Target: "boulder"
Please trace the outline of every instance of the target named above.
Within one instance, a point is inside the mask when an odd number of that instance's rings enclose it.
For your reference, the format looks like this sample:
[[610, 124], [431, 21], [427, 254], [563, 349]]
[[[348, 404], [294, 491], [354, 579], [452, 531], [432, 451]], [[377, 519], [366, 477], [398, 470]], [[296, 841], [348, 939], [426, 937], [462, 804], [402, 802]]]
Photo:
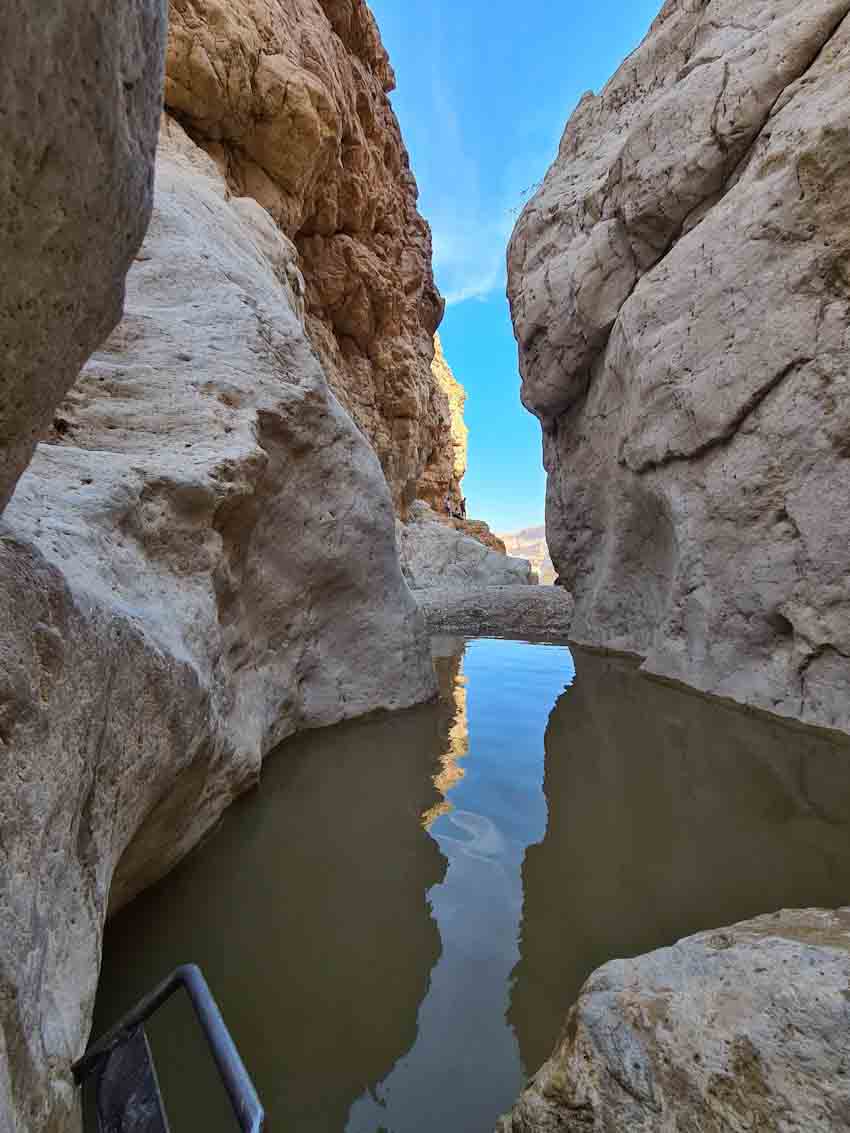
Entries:
[[508, 553], [528, 559], [543, 585], [553, 585], [556, 580], [556, 575], [546, 541], [546, 533], [543, 525], [524, 529], [514, 533], [507, 533], [499, 536]]
[[500, 1121], [497, 1133], [582, 1133], [627, 1130], [631, 1133], [657, 1133], [688, 1129], [713, 1133], [752, 1129], [829, 1133], [850, 1125], [850, 1031], [847, 1026], [847, 990], [850, 979], [850, 908], [831, 912], [812, 910], [777, 913], [684, 940], [674, 946], [631, 960], [613, 960], [591, 976], [571, 1012], [554, 1055], [531, 1080], [512, 1113]]
[[444, 522], [422, 501], [418, 501], [411, 507], [408, 523], [398, 525], [398, 543], [403, 572], [412, 590], [518, 585], [530, 585], [532, 581], [531, 566], [526, 560], [509, 558], [504, 554], [487, 546], [478, 539]]

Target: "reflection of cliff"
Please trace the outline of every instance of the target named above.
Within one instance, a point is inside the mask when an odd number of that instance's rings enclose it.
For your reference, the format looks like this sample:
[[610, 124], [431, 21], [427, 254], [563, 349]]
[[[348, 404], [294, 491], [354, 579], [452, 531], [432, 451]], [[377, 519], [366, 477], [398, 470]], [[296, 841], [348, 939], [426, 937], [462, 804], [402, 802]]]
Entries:
[[[219, 833], [157, 889], [147, 892], [117, 917], [107, 932], [96, 1026], [101, 1029], [175, 964], [191, 959], [201, 964], [267, 1107], [270, 1127], [321, 1133], [343, 1129], [350, 1104], [366, 1089], [383, 1079], [415, 1040], [417, 1012], [441, 949], [439, 933], [425, 894], [444, 877], [445, 862], [419, 817], [435, 799], [433, 780], [442, 748], [443, 724], [439, 707], [432, 705], [388, 717], [320, 732], [290, 741], [267, 766], [262, 790], [228, 814]], [[172, 1017], [152, 1034], [174, 1128], [217, 1133], [233, 1128], [219, 1094], [203, 1073], [204, 1058], [188, 1030]]]
[[576, 652], [577, 680], [554, 708], [547, 728], [545, 791], [550, 811], [545, 839], [527, 851], [523, 872], [525, 890], [520, 961], [515, 970], [509, 1018], [517, 1034], [526, 1071], [533, 1073], [549, 1055], [581, 984], [591, 971], [609, 959], [637, 955], [696, 932], [785, 907], [834, 906], [846, 903], [850, 852], [850, 746], [640, 676], [630, 662]]
[[465, 770], [461, 764], [469, 750], [467, 707], [467, 679], [463, 674], [465, 646], [460, 638], [439, 638], [434, 640], [434, 661], [439, 687], [440, 733], [441, 743], [440, 768], [433, 783], [443, 798], [424, 813], [423, 820], [426, 830], [441, 816], [452, 811], [452, 805], [448, 800], [448, 792], [465, 777]]

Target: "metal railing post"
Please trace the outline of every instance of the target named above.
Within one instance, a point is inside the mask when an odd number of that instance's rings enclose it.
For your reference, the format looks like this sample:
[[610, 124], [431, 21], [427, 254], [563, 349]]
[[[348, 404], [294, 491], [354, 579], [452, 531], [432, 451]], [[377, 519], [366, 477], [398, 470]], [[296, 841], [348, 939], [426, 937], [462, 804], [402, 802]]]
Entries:
[[155, 990], [145, 997], [112, 1028], [93, 1044], [72, 1069], [78, 1085], [100, 1069], [112, 1050], [121, 1045], [181, 987], [185, 988], [204, 1033], [243, 1133], [261, 1133], [264, 1121], [264, 1112], [255, 1088], [225, 1024], [220, 1011], [200, 969], [193, 963], [176, 968]]

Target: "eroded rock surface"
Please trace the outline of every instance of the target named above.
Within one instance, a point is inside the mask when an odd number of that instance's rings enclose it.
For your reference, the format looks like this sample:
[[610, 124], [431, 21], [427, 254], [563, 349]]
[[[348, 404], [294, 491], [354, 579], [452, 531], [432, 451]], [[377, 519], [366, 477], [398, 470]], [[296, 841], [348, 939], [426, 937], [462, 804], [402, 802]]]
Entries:
[[460, 513], [462, 494], [461, 482], [467, 470], [469, 430], [464, 420], [464, 410], [467, 397], [466, 391], [456, 378], [445, 356], [439, 334], [435, 338], [435, 354], [431, 369], [438, 387], [445, 396], [448, 409], [448, 416], [442, 430], [441, 442], [434, 450], [419, 484], [418, 497], [426, 502], [439, 514], [445, 513], [447, 499], [456, 515]]
[[172, 0], [165, 95], [167, 107], [220, 166], [234, 195], [256, 199], [296, 244], [306, 285], [307, 329], [325, 367], [332, 388], [376, 449], [400, 513], [420, 494], [420, 480], [424, 499], [434, 499], [450, 490], [451, 458], [446, 436], [450, 413], [446, 396], [432, 374], [433, 338], [444, 308], [432, 276], [430, 230], [416, 209], [417, 188], [389, 97], [395, 78], [365, 0], [241, 0], [223, 5], [216, 0]]
[[97, 0], [39, 0], [36, 19], [30, 0], [5, 0], [0, 15], [0, 289], [0, 513], [4, 509], [34, 447], [85, 360], [121, 318], [125, 275], [144, 235], [152, 202], [154, 156], [162, 97], [162, 73], [166, 20], [165, 0], [135, 0], [108, 6]]
[[533, 1133], [626, 1130], [636, 1133], [688, 1129], [712, 1131], [747, 1129], [834, 1131], [850, 1124], [850, 1032], [847, 1027], [847, 988], [850, 977], [850, 908], [835, 912], [809, 911], [779, 913], [686, 939], [676, 945], [632, 960], [616, 960], [599, 969], [585, 985], [554, 1054], [532, 1080], [512, 1113], [499, 1123], [499, 1133]]
[[160, 876], [196, 843], [234, 796], [257, 780], [264, 754], [292, 732], [427, 699], [436, 687], [422, 618], [402, 578], [395, 545], [393, 505], [376, 456], [331, 392], [299, 318], [300, 284], [293, 247], [254, 199], [232, 199], [213, 161], [170, 119], [159, 150], [156, 206], [148, 237], [129, 278], [126, 316], [104, 348], [89, 362], [57, 416], [62, 427], [50, 443], [40, 445], [4, 516], [0, 537], [0, 747], [2, 753], [0, 917], [0, 1127], [54, 1133], [77, 1127], [70, 1066], [85, 1044], [97, 977], [100, 935], [106, 913]]
[[547, 535], [556, 569], [577, 600], [575, 638], [643, 655], [651, 671], [810, 722], [850, 729], [850, 602], [847, 549], [850, 544], [850, 371], [848, 353], [850, 218], [850, 25], [848, 0], [710, 0], [702, 5], [668, 0], [645, 40], [598, 97], [586, 95], [567, 127], [556, 162], [518, 223], [509, 252], [509, 288], [524, 380], [523, 402], [542, 419], [548, 480]]
[[529, 585], [533, 582], [530, 564], [526, 560], [510, 558], [501, 551], [487, 546], [478, 537], [467, 534], [460, 524], [443, 522], [424, 502], [419, 501], [410, 508], [409, 523], [396, 525], [402, 569], [409, 586], [414, 590], [490, 586]]
[[415, 592], [430, 632], [437, 635], [454, 634], [473, 637], [492, 635], [509, 638], [566, 641], [570, 634], [575, 605], [570, 595], [562, 587], [533, 585], [509, 584], [505, 585], [471, 586], [461, 589], [428, 589]]

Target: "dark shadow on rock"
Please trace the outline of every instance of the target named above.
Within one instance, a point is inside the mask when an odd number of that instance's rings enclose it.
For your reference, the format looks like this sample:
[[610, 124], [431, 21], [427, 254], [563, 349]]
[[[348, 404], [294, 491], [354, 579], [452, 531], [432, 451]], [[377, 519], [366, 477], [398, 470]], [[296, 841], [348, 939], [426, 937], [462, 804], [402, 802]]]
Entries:
[[850, 888], [850, 746], [824, 733], [804, 729], [643, 677], [631, 661], [574, 650], [578, 678], [553, 709], [547, 729], [545, 790], [549, 812], [544, 841], [528, 849], [523, 868], [524, 902], [520, 961], [515, 969], [508, 1017], [518, 1036], [524, 1067], [531, 1074], [549, 1057], [569, 1009], [588, 975], [607, 960], [637, 955], [672, 943], [686, 935], [788, 907], [846, 905]]

